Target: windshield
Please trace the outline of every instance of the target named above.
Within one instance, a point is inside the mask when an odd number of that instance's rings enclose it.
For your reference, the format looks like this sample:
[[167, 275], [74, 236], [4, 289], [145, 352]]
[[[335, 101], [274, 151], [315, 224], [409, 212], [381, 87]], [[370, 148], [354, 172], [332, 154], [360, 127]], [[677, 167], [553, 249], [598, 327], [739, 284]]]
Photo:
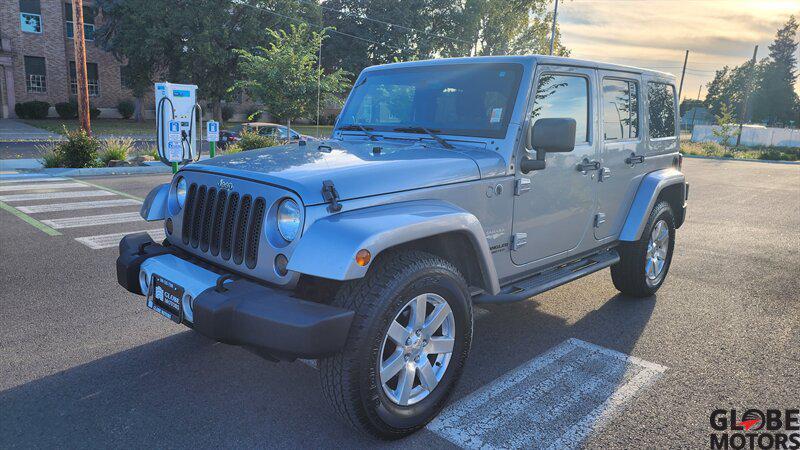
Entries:
[[422, 127], [439, 134], [497, 138], [504, 138], [514, 105], [523, 69], [520, 64], [457, 64], [388, 69], [367, 72], [356, 85], [339, 121], [339, 128], [359, 124], [369, 130], [411, 132]]

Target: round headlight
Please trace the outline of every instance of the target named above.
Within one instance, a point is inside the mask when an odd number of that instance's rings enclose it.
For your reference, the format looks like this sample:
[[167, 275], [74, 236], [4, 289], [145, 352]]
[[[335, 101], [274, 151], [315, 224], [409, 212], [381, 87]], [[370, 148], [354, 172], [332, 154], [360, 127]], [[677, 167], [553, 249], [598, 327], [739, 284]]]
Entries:
[[185, 201], [187, 193], [187, 183], [185, 178], [181, 178], [178, 182], [176, 186], [176, 197], [179, 208], [183, 208]]
[[300, 229], [301, 221], [301, 215], [299, 206], [293, 199], [284, 199], [278, 208], [277, 215], [277, 228], [283, 238], [287, 241], [291, 242], [296, 238]]

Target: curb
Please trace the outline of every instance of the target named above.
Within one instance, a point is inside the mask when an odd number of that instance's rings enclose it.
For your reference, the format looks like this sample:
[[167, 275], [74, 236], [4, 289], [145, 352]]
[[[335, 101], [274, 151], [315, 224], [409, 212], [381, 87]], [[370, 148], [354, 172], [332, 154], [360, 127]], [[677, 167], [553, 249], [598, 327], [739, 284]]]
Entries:
[[54, 168], [26, 171], [26, 173], [33, 174], [41, 174], [51, 176], [69, 177], [82, 176], [115, 175], [148, 174], [154, 174], [171, 173], [171, 167], [159, 163], [159, 165], [149, 166], [115, 167], [93, 168], [81, 168], [77, 169], [69, 168]]
[[765, 163], [777, 164], [796, 165], [800, 165], [800, 161], [791, 161], [769, 160], [754, 159], [736, 158], [731, 158], [711, 156], [695, 155], [683, 154], [683, 158], [707, 159], [711, 160], [730, 161], [752, 162]]

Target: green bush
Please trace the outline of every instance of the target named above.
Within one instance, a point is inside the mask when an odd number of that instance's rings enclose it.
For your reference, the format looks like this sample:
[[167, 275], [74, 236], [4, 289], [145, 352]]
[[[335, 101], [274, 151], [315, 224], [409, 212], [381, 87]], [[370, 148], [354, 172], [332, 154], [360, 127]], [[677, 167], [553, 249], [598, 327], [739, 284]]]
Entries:
[[102, 150], [99, 158], [103, 166], [107, 166], [111, 160], [121, 160], [123, 161], [127, 159], [129, 154], [134, 150], [133, 140], [129, 138], [120, 138], [116, 139], [110, 139], [103, 142], [102, 146]]
[[28, 102], [16, 103], [15, 106], [15, 112], [17, 116], [23, 119], [45, 119], [48, 115], [50, 105], [48, 102], [36, 101], [26, 101]]
[[83, 130], [79, 129], [70, 131], [65, 126], [63, 133], [67, 140], [59, 142], [54, 146], [53, 151], [61, 161], [63, 167], [78, 168], [93, 167], [97, 166], [98, 154], [100, 147], [100, 141], [86, 134]]
[[235, 112], [235, 110], [232, 105], [228, 105], [226, 104], [221, 107], [221, 113], [223, 122], [226, 122], [230, 120], [233, 116]]
[[130, 119], [133, 115], [135, 111], [135, 106], [133, 102], [129, 100], [120, 100], [117, 105], [117, 110], [123, 119]]
[[258, 149], [277, 145], [277, 141], [268, 136], [264, 136], [252, 131], [243, 131], [240, 136], [241, 140], [237, 142], [237, 146], [241, 148], [241, 150], [247, 150]]
[[44, 168], [55, 168], [62, 167], [62, 160], [60, 154], [55, 152], [55, 147], [53, 143], [39, 145], [37, 145], [36, 148], [42, 158], [38, 159]]
[[227, 145], [222, 153], [227, 155], [228, 154], [233, 154], [242, 152], [242, 147], [237, 144], [230, 144], [228, 145]]
[[77, 117], [78, 110], [77, 103], [73, 101], [68, 102], [60, 102], [55, 104], [55, 109], [58, 115], [62, 119], [72, 119]]
[[263, 112], [260, 108], [254, 107], [252, 108], [251, 108], [245, 112], [246, 116], [246, 121], [257, 121], [261, 119]]

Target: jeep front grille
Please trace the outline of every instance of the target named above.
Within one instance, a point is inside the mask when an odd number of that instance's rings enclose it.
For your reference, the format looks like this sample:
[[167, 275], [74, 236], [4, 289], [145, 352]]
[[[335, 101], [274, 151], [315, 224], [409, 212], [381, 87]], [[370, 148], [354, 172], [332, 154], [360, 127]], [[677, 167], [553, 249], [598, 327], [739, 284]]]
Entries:
[[266, 200], [261, 197], [253, 198], [246, 194], [242, 196], [238, 193], [198, 184], [191, 183], [186, 197], [181, 238], [184, 245], [189, 245], [203, 253], [209, 253], [214, 256], [219, 256], [227, 261], [232, 260], [234, 264], [240, 265], [244, 262], [249, 269], [255, 268], [257, 261], [260, 236], [266, 210]]

